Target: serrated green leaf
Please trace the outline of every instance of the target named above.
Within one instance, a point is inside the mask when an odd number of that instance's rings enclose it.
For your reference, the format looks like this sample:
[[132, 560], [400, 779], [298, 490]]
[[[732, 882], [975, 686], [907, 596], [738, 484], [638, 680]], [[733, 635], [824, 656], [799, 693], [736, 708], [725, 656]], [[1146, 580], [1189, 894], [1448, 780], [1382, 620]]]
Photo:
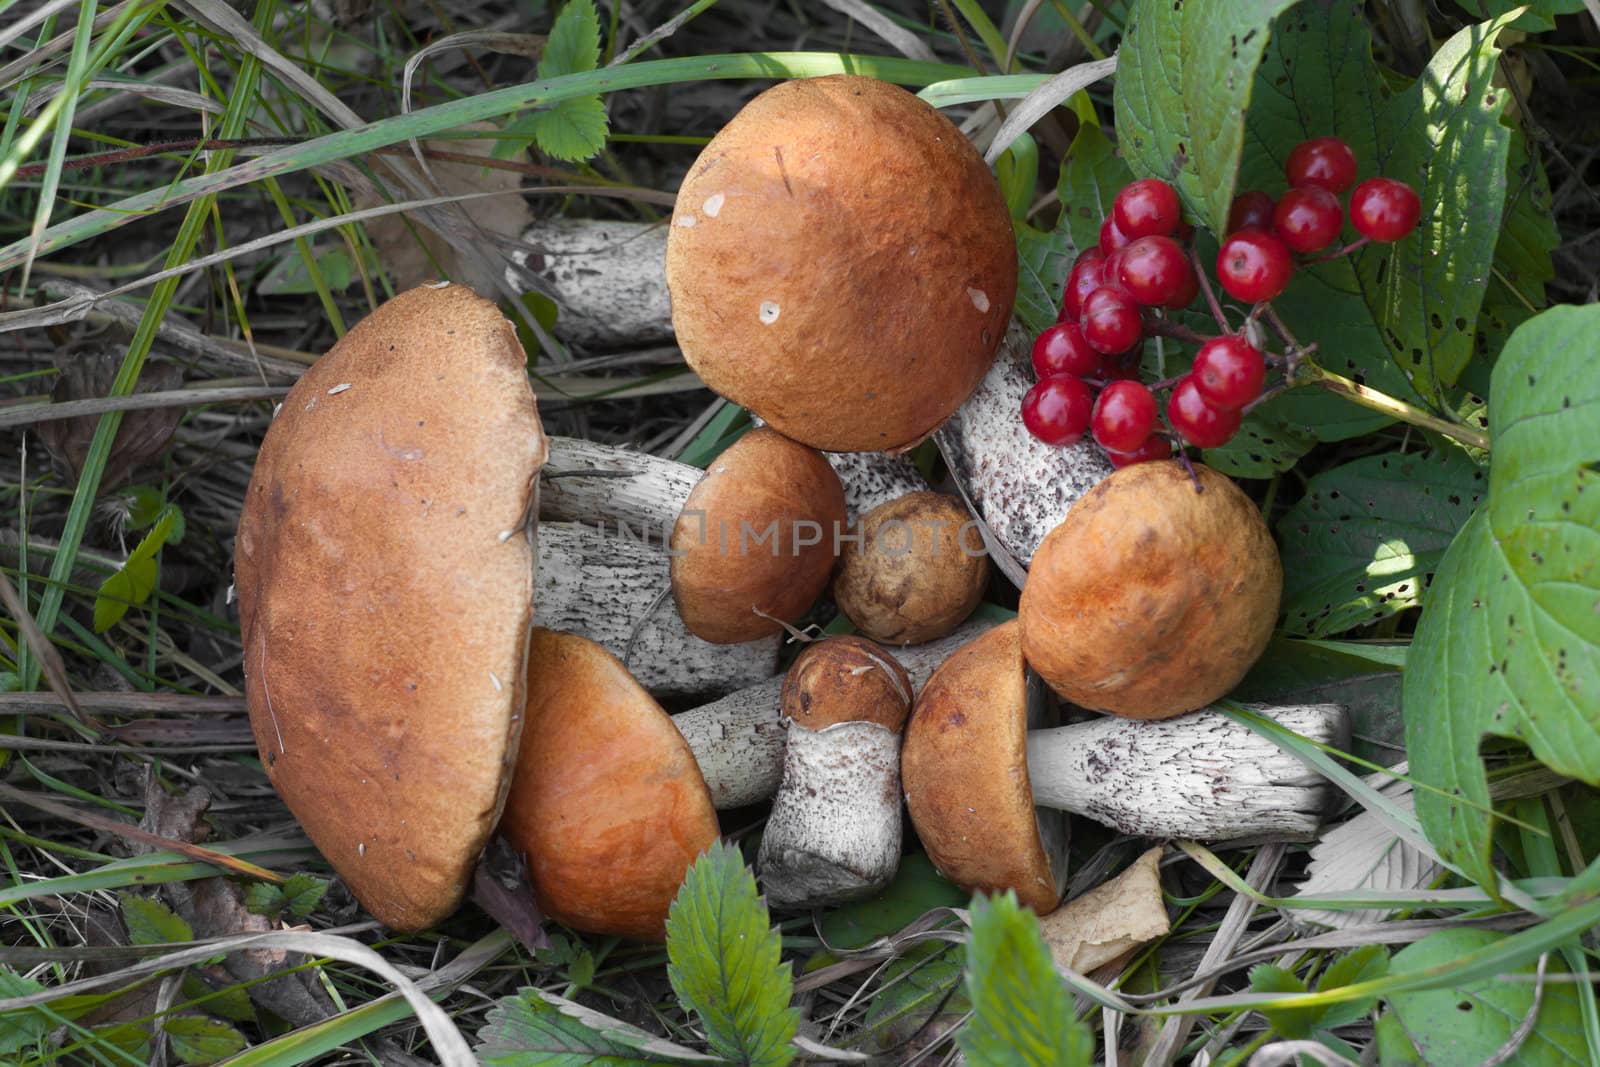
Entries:
[[[0, 1014], [0, 1054], [15, 1054], [36, 1046], [56, 1024], [48, 1015], [35, 1009], [28, 1009]], [[0, 998], [10, 998], [30, 995], [41, 992], [46, 988], [43, 984], [20, 975], [6, 967], [0, 967]]]
[[1283, 610], [1287, 633], [1316, 637], [1339, 633], [1420, 604], [1425, 583], [1437, 567], [1456, 532], [1465, 524], [1487, 489], [1487, 475], [1459, 450], [1427, 455], [1380, 454], [1366, 457], [1321, 473], [1311, 480], [1304, 496], [1280, 519], [1278, 530], [1284, 566]]
[[604, 147], [609, 129], [605, 103], [598, 95], [565, 100], [549, 108], [530, 113], [513, 126], [513, 133], [530, 135], [542, 151], [551, 156], [569, 162], [578, 162], [592, 157]]
[[1520, 739], [1552, 770], [1595, 784], [1600, 778], [1600, 610], [1600, 430], [1600, 376], [1592, 372], [1600, 354], [1600, 307], [1555, 307], [1528, 321], [1513, 334], [1494, 369], [1490, 402], [1493, 451], [1488, 498], [1451, 545], [1436, 575], [1413, 642], [1403, 689], [1407, 747], [1414, 775], [1445, 792], [1417, 791], [1419, 822], [1441, 854], [1490, 890], [1494, 886], [1487, 784], [1478, 746], [1485, 733]]
[[104, 632], [121, 619], [130, 607], [143, 603], [154, 590], [158, 577], [155, 556], [165, 544], [181, 519], [181, 513], [170, 507], [163, 511], [160, 519], [135, 547], [119, 570], [106, 578], [99, 587], [94, 608], [95, 632]]
[[159, 900], [130, 893], [120, 893], [119, 897], [122, 912], [131, 943], [135, 945], [154, 945], [180, 943], [193, 940], [194, 936], [190, 925]]
[[[1423, 1062], [1433, 1067], [1476, 1067], [1498, 1054], [1534, 1008], [1534, 987], [1531, 982], [1493, 979], [1454, 988], [1396, 993], [1389, 998], [1394, 1013]], [[1562, 978], [1555, 956], [1551, 957], [1543, 990], [1537, 1022], [1516, 1049], [1512, 1062], [1525, 1067], [1577, 1067], [1591, 1063], [1576, 988]], [[1412, 972], [1444, 965], [1505, 938], [1505, 934], [1487, 930], [1455, 929], [1434, 933], [1394, 955], [1395, 970]], [[1536, 973], [1536, 965], [1531, 963], [1506, 971], [1523, 979]]]
[[974, 1015], [956, 1038], [969, 1062], [980, 1067], [993, 1064], [1008, 1067], [1086, 1067], [1093, 1062], [1094, 1041], [1089, 1029], [1075, 1019], [1073, 998], [1056, 970], [1033, 911], [1020, 907], [1012, 890], [990, 898], [979, 894], [971, 904], [972, 931], [967, 954], [966, 986]]
[[667, 923], [668, 977], [681, 1002], [700, 1017], [712, 1048], [730, 1060], [753, 1067], [781, 1067], [794, 1059], [792, 1040], [798, 1029], [799, 1012], [790, 1006], [793, 988], [790, 968], [781, 961], [781, 941], [740, 852], [719, 840], [691, 866], [670, 908]]
[[851, 949], [864, 947], [878, 938], [895, 933], [927, 912], [939, 907], [959, 907], [968, 900], [967, 894], [939, 873], [924, 853], [911, 853], [903, 858], [891, 883], [880, 893], [868, 899], [843, 904], [826, 911], [820, 919], [820, 931], [826, 943], [833, 948]]
[[[1366, 945], [1350, 951], [1330, 964], [1318, 979], [1317, 988], [1320, 992], [1376, 980], [1388, 974], [1390, 962], [1387, 949], [1381, 945]], [[1367, 1016], [1376, 1004], [1377, 996], [1339, 1002], [1328, 1006], [1317, 1025], [1324, 1029], [1331, 1029], [1357, 1021]]]
[[202, 1016], [180, 1016], [165, 1020], [161, 1027], [168, 1037], [173, 1054], [182, 1062], [190, 1064], [211, 1064], [242, 1051], [246, 1044], [244, 1037], [234, 1027], [220, 1020]]
[[[1324, 1014], [1321, 1007], [1260, 1009], [1274, 1031], [1283, 1038], [1297, 1040], [1308, 1039], [1314, 1027]], [[1250, 970], [1250, 991], [1257, 993], [1306, 993], [1308, 988], [1299, 977], [1279, 966], [1268, 964], [1260, 964]]]
[[248, 886], [245, 893], [245, 903], [248, 911], [257, 914], [274, 917], [283, 909], [285, 902], [283, 889], [272, 883], [257, 882]]
[[1134, 174], [1126, 162], [1116, 154], [1115, 147], [1097, 124], [1083, 123], [1079, 128], [1062, 162], [1057, 183], [1057, 195], [1062, 207], [1062, 221], [1067, 228], [1073, 252], [1097, 245], [1101, 223], [1110, 213], [1117, 192], [1134, 179]]
[[1021, 222], [1014, 224], [1018, 254], [1018, 283], [1013, 312], [1031, 332], [1038, 333], [1056, 321], [1066, 277], [1076, 252], [1065, 229], [1059, 225], [1053, 230], [1043, 231]]
[[593, 70], [597, 66], [600, 50], [600, 24], [593, 0], [568, 0], [554, 21], [538, 66], [539, 79], [546, 79]]
[[296, 916], [305, 917], [311, 914], [322, 900], [330, 885], [329, 881], [300, 872], [292, 875], [283, 883], [282, 892], [287, 901], [288, 909]]
[[1245, 136], [1245, 118], [1257, 85], [1254, 75], [1275, 18], [1294, 0], [1235, 0], [1226, 4], [1175, 4], [1168, 0], [1135, 0], [1128, 18], [1119, 56], [1114, 95], [1116, 126], [1123, 151], [1137, 173], [1172, 181], [1191, 212], [1214, 232], [1222, 232], [1232, 199]]
[[[640, 1047], [654, 1044], [671, 1045], [613, 1019], [609, 1036], [569, 1015], [539, 991], [527, 987], [514, 996], [502, 998], [486, 1014], [486, 1025], [479, 1030], [475, 1054], [486, 1067], [581, 1067], [595, 1063], [604, 1067], [636, 1067], [683, 1062], [683, 1058], [640, 1052]], [[625, 1042], [615, 1038], [625, 1034], [635, 1039]], [[698, 1058], [687, 1049], [688, 1059]]]
[[236, 1022], [252, 1023], [257, 1021], [253, 1003], [246, 988], [240, 985], [228, 986], [215, 990], [196, 974], [190, 973], [183, 976], [182, 995], [192, 1001], [204, 1001], [200, 1006], [209, 1014]]

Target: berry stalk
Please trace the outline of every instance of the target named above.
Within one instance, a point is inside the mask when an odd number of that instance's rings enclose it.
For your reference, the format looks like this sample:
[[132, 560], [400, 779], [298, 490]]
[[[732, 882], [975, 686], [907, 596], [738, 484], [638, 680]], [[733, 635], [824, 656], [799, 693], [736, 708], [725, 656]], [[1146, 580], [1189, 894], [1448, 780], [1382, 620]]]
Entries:
[[1380, 412], [1412, 425], [1431, 430], [1469, 447], [1489, 451], [1492, 444], [1488, 435], [1428, 413], [1415, 406], [1325, 369], [1308, 360], [1293, 362], [1289, 371], [1290, 385], [1314, 384], [1372, 410]]

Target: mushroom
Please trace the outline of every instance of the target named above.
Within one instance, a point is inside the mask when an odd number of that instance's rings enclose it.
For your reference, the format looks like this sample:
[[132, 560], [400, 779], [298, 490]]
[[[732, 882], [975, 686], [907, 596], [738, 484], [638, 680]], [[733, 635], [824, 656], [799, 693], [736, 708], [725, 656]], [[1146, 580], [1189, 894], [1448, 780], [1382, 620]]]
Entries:
[[529, 878], [542, 912], [578, 930], [652, 940], [663, 939], [668, 909], [691, 862], [715, 841], [719, 831], [712, 800], [688, 744], [665, 712], [610, 653], [586, 638], [536, 627], [528, 651], [526, 720], [501, 828], [504, 837], [527, 856]]
[[960, 499], [947, 494], [917, 491], [883, 503], [865, 514], [853, 530], [833, 583], [834, 598], [842, 612], [867, 636], [890, 645], [921, 643], [947, 635], [971, 614], [981, 600], [989, 575], [988, 554], [976, 524]]
[[595, 351], [665, 343], [671, 340], [670, 304], [664, 281], [667, 226], [656, 223], [558, 217], [538, 220], [521, 234], [520, 247], [509, 255], [513, 265], [505, 272], [512, 291], [522, 292], [543, 286], [561, 309], [551, 331], [564, 341]]
[[[888, 83], [851, 74], [785, 81], [757, 95], [706, 145], [678, 190], [668, 239], [666, 268], [675, 333], [686, 360], [713, 391], [749, 409], [789, 437], [829, 451], [899, 451], [928, 436], [967, 396], [987, 372], [1013, 306], [1017, 275], [1015, 240], [1005, 201], [992, 172], [956, 126], [917, 96]], [[939, 190], [937, 196], [907, 196], [910, 188]]]
[[[1063, 886], [1061, 812], [1079, 813], [1127, 834], [1220, 841], [1308, 839], [1314, 835], [1331, 796], [1325, 781], [1275, 744], [1220, 714], [1204, 711], [1158, 723], [1110, 717], [1029, 733], [1044, 718], [1045, 690], [1024, 667], [1019, 623], [1012, 621], [993, 628], [952, 654], [922, 689], [905, 732], [901, 774], [912, 824], [933, 862], [950, 880], [969, 890], [1014, 889], [1022, 902], [1043, 915], [1056, 908]], [[1259, 710], [1315, 742], [1344, 745], [1350, 728], [1345, 708], [1319, 704]]]
[[248, 709], [257, 746], [269, 779], [312, 840], [372, 916], [400, 931], [425, 928], [453, 912], [466, 892], [470, 873], [500, 815], [521, 724], [525, 654], [533, 609], [535, 484], [547, 447], [515, 332], [493, 303], [456, 284], [403, 291], [356, 325], [294, 384], [265, 436], [240, 515], [235, 566]]
[[1190, 469], [1176, 460], [1135, 464], [1114, 473], [1082, 497], [1039, 547], [1022, 591], [1019, 612], [1023, 652], [1030, 666], [1060, 695], [1081, 707], [1136, 718], [1166, 718], [1205, 706], [1232, 690], [1264, 651], [1275, 626], [1282, 585], [1282, 568], [1276, 545], [1258, 507], [1227, 476], [1200, 464]]
[[836, 637], [810, 645], [796, 658], [783, 683], [780, 712], [788, 728], [782, 778], [764, 832], [757, 862], [769, 902], [790, 907], [822, 906], [869, 895], [886, 887], [898, 868], [902, 839], [899, 757], [901, 731], [912, 701], [912, 683], [904, 668], [881, 647], [861, 637]]
[[718, 456], [707, 472], [657, 457], [562, 438], [544, 482], [543, 517], [616, 524], [621, 530], [662, 531], [669, 549], [672, 595], [678, 614], [692, 633], [712, 643], [738, 643], [773, 636], [802, 615], [827, 585], [833, 567], [836, 543], [844, 524], [843, 491], [837, 475], [819, 453], [763, 426], [748, 431]]

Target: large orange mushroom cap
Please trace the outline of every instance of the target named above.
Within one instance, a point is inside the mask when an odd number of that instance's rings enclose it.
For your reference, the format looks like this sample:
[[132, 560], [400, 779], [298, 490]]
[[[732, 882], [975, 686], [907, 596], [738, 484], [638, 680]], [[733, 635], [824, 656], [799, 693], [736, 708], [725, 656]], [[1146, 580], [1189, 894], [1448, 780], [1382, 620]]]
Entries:
[[748, 408], [788, 437], [830, 451], [894, 450], [923, 439], [958, 407], [986, 374], [1004, 334], [1016, 292], [1018, 266], [1010, 217], [995, 177], [960, 131], [937, 110], [898, 86], [862, 76], [837, 75], [784, 82], [754, 97], [706, 146], [679, 188], [668, 241], [666, 266], [675, 333], [687, 361], [714, 391]]
[[248, 710], [260, 757], [271, 782], [311, 838], [371, 914], [393, 928], [410, 931], [432, 925], [456, 909], [501, 810], [520, 726], [524, 657], [533, 612], [535, 487], [547, 448], [514, 329], [494, 305], [461, 285], [404, 291], [360, 322], [296, 383], [265, 436], [240, 516], [235, 561]]
[[1229, 693], [1265, 650], [1276, 622], [1283, 580], [1280, 555], [1258, 507], [1231, 479], [1209, 467], [1195, 465], [1200, 488], [1178, 460], [1136, 464], [1113, 473], [1074, 504], [1063, 521], [1047, 535], [1033, 558], [1019, 605], [1023, 651], [1030, 666], [1061, 696], [1084, 708], [1135, 718], [1160, 719], [1198, 709]]

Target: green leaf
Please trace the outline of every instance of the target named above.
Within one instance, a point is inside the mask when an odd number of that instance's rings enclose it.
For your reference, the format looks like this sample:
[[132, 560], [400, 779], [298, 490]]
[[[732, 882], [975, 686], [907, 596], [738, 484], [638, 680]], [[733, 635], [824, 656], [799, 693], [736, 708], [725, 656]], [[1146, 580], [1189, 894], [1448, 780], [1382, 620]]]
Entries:
[[[1395, 993], [1390, 998], [1391, 1008], [1423, 1061], [1433, 1067], [1475, 1067], [1499, 1053], [1534, 1008], [1534, 985], [1525, 979], [1537, 972], [1535, 963], [1508, 969], [1502, 979], [1514, 974], [1523, 980], [1492, 979], [1455, 988]], [[1553, 955], [1547, 968], [1537, 1023], [1522, 1041], [1510, 1062], [1526, 1067], [1575, 1067], [1591, 1064], [1576, 989], [1565, 981]], [[1395, 954], [1395, 970], [1411, 972], [1451, 963], [1464, 955], [1503, 940], [1506, 935], [1488, 930], [1454, 929], [1433, 934]]]
[[973, 1007], [972, 1018], [956, 1039], [962, 1051], [973, 1065], [1085, 1067], [1094, 1061], [1094, 1041], [1089, 1029], [1075, 1019], [1074, 1002], [1041, 937], [1035, 913], [1020, 906], [1011, 890], [993, 897], [975, 896], [971, 906], [972, 935], [968, 948], [966, 988]]
[[825, 912], [820, 919], [820, 931], [825, 942], [833, 948], [848, 949], [862, 948], [879, 938], [895, 933], [929, 911], [942, 907], [959, 907], [967, 901], [967, 894], [939, 873], [924, 853], [914, 853], [904, 856], [891, 884], [875, 897], [840, 905]]
[[[1366, 945], [1348, 952], [1329, 965], [1317, 981], [1317, 990], [1321, 992], [1380, 979], [1389, 973], [1390, 961], [1387, 949], [1381, 945]], [[1317, 1023], [1321, 1029], [1331, 1029], [1361, 1020], [1371, 1012], [1377, 1001], [1377, 996], [1336, 1003], [1328, 1006]]]
[[214, 990], [196, 973], [186, 973], [182, 983], [182, 995], [190, 1001], [204, 1001], [199, 1006], [209, 1014], [236, 1022], [255, 1023], [258, 1019], [247, 989], [241, 985], [233, 985]]
[[1076, 251], [1065, 229], [1060, 226], [1050, 231], [1044, 231], [1020, 222], [1014, 224], [1018, 254], [1019, 276], [1014, 312], [1031, 332], [1038, 333], [1056, 321], [1065, 281]]
[[1203, 456], [1205, 463], [1235, 478], [1267, 478], [1290, 469], [1316, 445], [1316, 435], [1280, 413], [1292, 394], [1284, 394], [1271, 399], [1252, 410], [1242, 421], [1239, 429], [1229, 441], [1219, 448], [1205, 450]]
[[603, 100], [598, 96], [565, 100], [547, 109], [533, 112], [514, 123], [510, 132], [525, 137], [531, 137], [546, 154], [567, 162], [578, 162], [592, 157], [604, 147], [608, 134], [608, 117]]
[[159, 945], [191, 941], [195, 938], [189, 924], [156, 898], [122, 892], [119, 896], [123, 916], [131, 943], [135, 945]]
[[[261, 279], [256, 282], [256, 291], [265, 296], [280, 296], [313, 294], [319, 291], [305, 256], [297, 252], [289, 252], [279, 258]], [[342, 243], [329, 246], [312, 246], [311, 257], [323, 281], [331, 292], [343, 292], [356, 280], [358, 273], [347, 248]]]
[[1473, 17], [1482, 18], [1504, 14], [1525, 7], [1527, 11], [1509, 25], [1528, 32], [1538, 32], [1552, 29], [1555, 25], [1556, 16], [1583, 11], [1585, 7], [1584, 0], [1457, 0], [1457, 5]]
[[1416, 606], [1433, 571], [1487, 489], [1487, 475], [1462, 452], [1452, 450], [1430, 455], [1378, 454], [1321, 473], [1311, 480], [1304, 495], [1277, 524], [1284, 565], [1283, 605], [1288, 633], [1315, 637], [1339, 633]]
[[[563, 1005], [576, 1010], [577, 1006], [525, 987], [517, 995], [502, 998], [486, 1013], [486, 1025], [479, 1030], [475, 1052], [480, 1062], [489, 1067], [581, 1067], [595, 1063], [604, 1067], [638, 1067], [705, 1059], [688, 1050], [680, 1048], [617, 1020], [606, 1020], [601, 1024], [605, 1032], [561, 1010]], [[641, 1050], [662, 1048], [681, 1052], [681, 1056]], [[597, 1013], [584, 1012], [586, 1018], [597, 1019]]]
[[1062, 221], [1066, 226], [1074, 252], [1097, 245], [1102, 220], [1110, 215], [1117, 192], [1135, 178], [1127, 163], [1116, 154], [1115, 147], [1098, 125], [1082, 123], [1061, 163], [1056, 192], [1062, 207]]
[[282, 891], [290, 911], [296, 916], [305, 917], [311, 914], [318, 905], [329, 888], [331, 882], [303, 873], [297, 873], [290, 876], [283, 885]]
[[1365, 655], [1331, 643], [1276, 637], [1231, 696], [1238, 700], [1270, 704], [1337, 703], [1350, 711], [1352, 745], [1347, 751], [1358, 757], [1383, 763], [1392, 763], [1402, 746], [1404, 730], [1400, 713], [1401, 673], [1383, 659], [1393, 659], [1392, 652], [1406, 653], [1406, 646], [1369, 646]]
[[[1260, 1009], [1274, 1031], [1283, 1038], [1295, 1040], [1309, 1039], [1313, 1028], [1324, 1014], [1324, 1009], [1317, 1007], [1296, 1008]], [[1279, 966], [1268, 964], [1259, 964], [1250, 971], [1250, 990], [1257, 993], [1306, 993], [1308, 988], [1299, 977]]]
[[153, 593], [158, 577], [155, 557], [181, 522], [181, 512], [172, 506], [137, 545], [121, 568], [103, 581], [97, 594], [94, 610], [95, 632], [103, 632], [120, 621], [130, 607], [143, 603]]
[[1039, 156], [1037, 145], [1031, 135], [1022, 132], [996, 161], [996, 175], [1008, 208], [1008, 213], [1015, 222], [1025, 218], [1034, 201], [1038, 178]]
[[538, 67], [539, 79], [547, 79], [595, 70], [600, 52], [600, 24], [593, 0], [568, 0], [556, 18], [547, 39]]
[[667, 924], [668, 977], [681, 1002], [700, 1017], [712, 1049], [740, 1064], [781, 1066], [793, 1060], [792, 1040], [798, 1029], [799, 1012], [791, 1006], [792, 980], [789, 966], [781, 961], [781, 941], [740, 852], [719, 840], [691, 866], [669, 912]]
[[1495, 247], [1494, 278], [1485, 297], [1485, 305], [1500, 305], [1520, 310], [1526, 305], [1541, 309], [1547, 302], [1545, 283], [1553, 279], [1555, 272], [1551, 252], [1561, 242], [1552, 211], [1552, 196], [1546, 172], [1539, 156], [1528, 152], [1526, 138], [1520, 130], [1512, 129], [1507, 161], [1507, 190], [1502, 227]]
[[[0, 1054], [15, 1054], [38, 1045], [56, 1024], [55, 1020], [36, 1008], [0, 1014]], [[6, 999], [30, 995], [44, 991], [46, 987], [37, 981], [23, 977], [7, 967], [0, 967], [0, 998]]]
[[1375, 1027], [1375, 1031], [1380, 1067], [1425, 1067], [1415, 1047], [1411, 1042], [1395, 1013], [1390, 1011], [1380, 1017]]
[[910, 1039], [913, 1034], [927, 1025], [935, 1012], [954, 1019], [969, 1010], [970, 1004], [960, 990], [964, 968], [965, 954], [963, 945], [929, 941], [914, 945], [884, 968], [877, 993], [873, 996], [865, 1018], [862, 1038], [871, 1038], [879, 1049], [887, 1051]]
[[246, 1044], [244, 1037], [232, 1026], [220, 1020], [202, 1016], [180, 1016], [165, 1020], [161, 1027], [168, 1037], [174, 1054], [180, 1061], [190, 1064], [212, 1064], [242, 1051]]
[[1491, 891], [1496, 879], [1490, 863], [1490, 817], [1470, 804], [1488, 805], [1487, 783], [1478, 750], [1485, 733], [1520, 739], [1552, 770], [1594, 784], [1600, 779], [1600, 610], [1600, 379], [1592, 370], [1600, 358], [1600, 306], [1551, 308], [1515, 331], [1495, 367], [1490, 404], [1493, 456], [1488, 499], [1452, 543], [1435, 578], [1414, 639], [1403, 690], [1406, 737], [1414, 774], [1470, 803], [1427, 790], [1417, 792], [1418, 819], [1441, 854]]
[[1193, 215], [1215, 232], [1222, 232], [1232, 199], [1245, 136], [1245, 118], [1258, 85], [1254, 76], [1275, 17], [1293, 4], [1293, 0], [1235, 0], [1226, 4], [1175, 4], [1168, 0], [1134, 0], [1120, 49], [1114, 94], [1116, 126], [1124, 153], [1137, 173], [1172, 181]]

